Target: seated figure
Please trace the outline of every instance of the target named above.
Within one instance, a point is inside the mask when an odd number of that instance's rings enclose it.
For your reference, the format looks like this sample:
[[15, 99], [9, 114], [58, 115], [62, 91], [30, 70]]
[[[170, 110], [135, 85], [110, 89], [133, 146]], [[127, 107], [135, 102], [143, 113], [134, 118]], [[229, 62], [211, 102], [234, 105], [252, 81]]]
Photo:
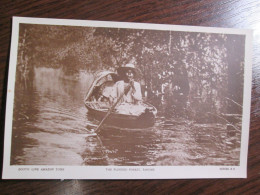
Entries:
[[117, 71], [118, 75], [123, 79], [115, 83], [115, 94], [114, 94], [116, 98], [114, 102], [120, 98], [120, 99], [116, 108], [117, 113], [126, 114], [138, 115], [145, 110], [145, 107], [141, 104], [142, 100], [142, 96], [140, 83], [134, 80], [138, 75], [139, 74], [138, 69], [135, 68], [133, 64], [128, 64], [126, 65], [118, 68]]

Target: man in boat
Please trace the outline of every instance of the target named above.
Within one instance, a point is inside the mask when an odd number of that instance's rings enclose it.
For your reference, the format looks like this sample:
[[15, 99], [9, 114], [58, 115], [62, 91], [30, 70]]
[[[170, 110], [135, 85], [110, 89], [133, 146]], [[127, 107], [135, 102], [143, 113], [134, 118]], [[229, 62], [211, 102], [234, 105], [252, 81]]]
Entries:
[[116, 109], [117, 112], [123, 114], [128, 114], [137, 115], [145, 111], [145, 107], [141, 104], [142, 100], [142, 96], [140, 83], [134, 80], [139, 74], [140, 76], [140, 71], [132, 64], [125, 64], [127, 65], [118, 68], [117, 71], [118, 75], [123, 79], [115, 83], [115, 90], [116, 96], [115, 101], [119, 98], [121, 98]]

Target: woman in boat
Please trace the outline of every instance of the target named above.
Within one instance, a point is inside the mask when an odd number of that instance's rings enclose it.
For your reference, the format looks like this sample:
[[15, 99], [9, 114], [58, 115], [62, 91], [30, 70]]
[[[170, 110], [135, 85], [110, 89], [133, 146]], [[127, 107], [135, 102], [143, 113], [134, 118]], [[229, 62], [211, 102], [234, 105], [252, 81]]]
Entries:
[[[115, 85], [116, 93], [117, 98], [121, 97], [123, 94], [123, 96], [120, 103], [124, 102], [134, 104], [138, 104], [141, 100], [142, 102], [142, 96], [140, 83], [134, 80], [137, 76], [138, 75], [138, 71], [133, 64], [125, 64], [127, 65], [118, 68], [117, 71], [118, 75], [124, 80], [117, 81]], [[129, 88], [130, 86], [130, 89], [126, 89]]]
[[118, 112], [125, 114], [138, 114], [144, 111], [144, 107], [140, 104], [142, 101], [142, 96], [140, 83], [134, 80], [139, 74], [140, 74], [138, 68], [137, 70], [133, 64], [125, 64], [127, 65], [118, 68], [117, 71], [118, 74], [123, 80], [116, 82], [115, 87], [116, 96], [115, 100], [118, 100], [118, 98], [122, 98], [119, 101], [117, 108]]

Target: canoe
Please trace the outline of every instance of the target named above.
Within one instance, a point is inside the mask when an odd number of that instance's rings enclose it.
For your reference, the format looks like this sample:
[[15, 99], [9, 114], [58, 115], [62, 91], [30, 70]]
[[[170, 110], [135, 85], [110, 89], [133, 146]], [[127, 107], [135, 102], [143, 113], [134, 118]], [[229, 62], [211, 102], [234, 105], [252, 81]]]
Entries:
[[[101, 121], [105, 116], [109, 110], [110, 107], [107, 102], [102, 100], [101, 96], [103, 90], [107, 87], [113, 86], [120, 79], [115, 72], [107, 71], [103, 71], [97, 75], [88, 91], [84, 101], [85, 105], [88, 110], [88, 115], [92, 118], [96, 120]], [[157, 109], [152, 105], [146, 102], [142, 102], [141, 105], [145, 108], [144, 111], [138, 114], [127, 114], [119, 113], [114, 109], [105, 121], [104, 125], [116, 127], [126, 128], [133, 129], [141, 129], [150, 127], [154, 125], [157, 112]]]

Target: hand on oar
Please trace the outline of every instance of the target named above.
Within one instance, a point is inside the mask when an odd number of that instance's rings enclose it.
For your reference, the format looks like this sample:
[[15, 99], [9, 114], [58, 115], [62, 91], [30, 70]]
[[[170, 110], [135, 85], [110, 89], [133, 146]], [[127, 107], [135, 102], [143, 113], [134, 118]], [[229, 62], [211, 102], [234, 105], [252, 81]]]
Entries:
[[108, 111], [107, 113], [100, 123], [95, 131], [95, 133], [98, 133], [100, 131], [101, 127], [105, 121], [112, 112], [117, 105], [123, 97], [124, 95], [126, 93], [127, 94], [131, 88], [131, 84], [130, 86], [129, 84], [125, 90], [125, 91], [126, 92], [121, 94], [119, 98], [117, 100], [111, 107]]

